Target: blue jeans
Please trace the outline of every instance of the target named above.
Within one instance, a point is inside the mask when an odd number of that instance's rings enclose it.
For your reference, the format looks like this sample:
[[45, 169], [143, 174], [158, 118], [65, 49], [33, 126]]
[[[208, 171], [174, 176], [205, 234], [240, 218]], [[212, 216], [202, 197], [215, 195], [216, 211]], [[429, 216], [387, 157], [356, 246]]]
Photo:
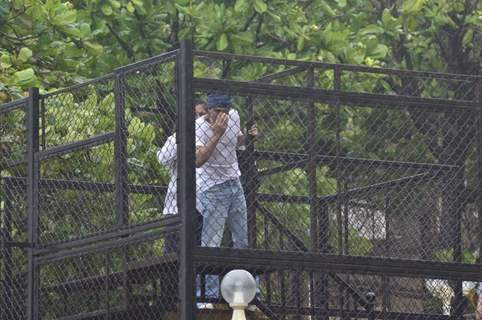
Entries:
[[[231, 232], [234, 248], [248, 248], [247, 219], [247, 212], [246, 203], [242, 186], [239, 179], [232, 179], [212, 187], [202, 194], [201, 198], [203, 222], [201, 238], [201, 246], [208, 247], [219, 247], [224, 233], [224, 225], [227, 223]], [[214, 298], [219, 298], [219, 278], [215, 275], [206, 275], [206, 296]]]

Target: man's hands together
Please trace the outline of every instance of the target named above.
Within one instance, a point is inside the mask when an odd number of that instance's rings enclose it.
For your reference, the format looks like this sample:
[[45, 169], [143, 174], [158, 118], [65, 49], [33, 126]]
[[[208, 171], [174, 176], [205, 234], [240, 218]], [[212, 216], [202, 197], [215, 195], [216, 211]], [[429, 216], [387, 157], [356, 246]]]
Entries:
[[219, 113], [216, 118], [215, 122], [211, 125], [211, 127], [215, 135], [219, 137], [223, 135], [226, 130], [228, 124], [229, 116], [228, 114], [224, 113]]

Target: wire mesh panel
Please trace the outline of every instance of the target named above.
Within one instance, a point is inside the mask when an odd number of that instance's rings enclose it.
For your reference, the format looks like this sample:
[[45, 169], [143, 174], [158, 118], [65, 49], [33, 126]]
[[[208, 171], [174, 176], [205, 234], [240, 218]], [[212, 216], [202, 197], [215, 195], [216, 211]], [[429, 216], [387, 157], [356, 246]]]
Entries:
[[[248, 316], [253, 319], [423, 319], [460, 319], [465, 315], [469, 316], [475, 312], [475, 290], [478, 285], [477, 279], [468, 277], [464, 280], [452, 278], [433, 278], [426, 275], [411, 273], [405, 270], [398, 275], [386, 275], [384, 271], [367, 274], [367, 270], [361, 273], [351, 271], [341, 272], [331, 268], [325, 269], [315, 263], [311, 266], [301, 255], [299, 260], [292, 260], [295, 256], [291, 255], [286, 261], [281, 255], [277, 259], [275, 253], [266, 255], [253, 255], [250, 261], [243, 260], [249, 257], [236, 251], [225, 251], [218, 255], [211, 250], [212, 255], [207, 251], [203, 251], [203, 255], [210, 256], [209, 260], [200, 261], [195, 265], [199, 274], [206, 277], [216, 275], [219, 282], [227, 272], [233, 269], [244, 268], [250, 271], [255, 278], [258, 285], [258, 291], [247, 312]], [[229, 306], [221, 297], [210, 295], [201, 288], [197, 295], [198, 317], [204, 319], [218, 319]], [[204, 282], [200, 281], [200, 286], [206, 286]], [[289, 260], [289, 264], [281, 263]]]
[[402, 96], [424, 97], [428, 98], [472, 101], [476, 93], [477, 87], [473, 77], [462, 75], [434, 74], [419, 72], [401, 72], [397, 70], [376, 70], [360, 67], [347, 66], [340, 68], [341, 74], [341, 89], [354, 92], [367, 93]]
[[[479, 90], [473, 77], [451, 77], [438, 74], [417, 74], [367, 70], [341, 66], [319, 70], [312, 64], [289, 73], [280, 66], [277, 75], [262, 75], [273, 71], [256, 59], [230, 56], [226, 60], [210, 63], [201, 52], [199, 76], [194, 82], [201, 89], [197, 93], [207, 100], [207, 115], [196, 121], [197, 198], [204, 222], [197, 228], [201, 233], [201, 252], [205, 253], [204, 247], [266, 250], [280, 259], [288, 252], [380, 257], [475, 264], [480, 246], [480, 199], [472, 193], [480, 188], [480, 171], [472, 164], [480, 162], [480, 111], [475, 103]], [[272, 319], [355, 318], [443, 318], [445, 314], [456, 318], [472, 312], [463, 296], [464, 288], [478, 285], [474, 282], [351, 275], [322, 274], [305, 271], [301, 268], [262, 275], [257, 264], [252, 263], [251, 268], [273, 307], [258, 314]], [[226, 308], [220, 296], [220, 278], [231, 269], [212, 264], [212, 258], [199, 254], [196, 261], [198, 317], [216, 318]], [[300, 87], [317, 88], [337, 89], [334, 93], [304, 90]], [[246, 79], [260, 83], [224, 80], [242, 78], [243, 71], [251, 76]], [[263, 85], [264, 79], [272, 85]]]
[[112, 141], [115, 125], [113, 81], [112, 75], [101, 79], [43, 96], [40, 107], [40, 154], [39, 211], [40, 241], [44, 245], [81, 238], [111, 228], [116, 223], [113, 202], [114, 162], [113, 157], [114, 145]]
[[43, 96], [41, 101], [40, 110], [40, 121], [41, 137], [40, 142], [43, 149], [46, 149], [84, 140], [89, 138], [114, 131], [115, 126], [114, 105], [114, 82], [112, 74], [98, 79], [51, 93]]
[[[176, 143], [175, 138], [168, 138], [174, 134], [176, 125], [175, 62], [174, 55], [169, 54], [150, 63], [131, 68], [122, 73], [123, 111], [125, 119], [125, 133], [121, 138], [126, 140], [125, 155], [127, 161], [125, 174], [129, 184], [148, 191], [143, 193], [131, 192], [128, 197], [129, 217], [129, 224], [141, 223], [161, 218], [165, 201], [166, 189], [153, 188], [160, 185], [167, 186], [175, 170], [175, 166]], [[167, 162], [163, 162], [161, 150], [166, 150], [172, 157], [166, 158]], [[176, 208], [176, 202], [168, 205]], [[177, 213], [175, 212], [164, 212], [170, 214]]]
[[[178, 298], [189, 296], [180, 280], [195, 276], [197, 319], [229, 319], [232, 313], [219, 294], [219, 282], [233, 268], [247, 269], [255, 276], [258, 292], [248, 315], [252, 319], [370, 319], [439, 320], [458, 319], [474, 311], [472, 296], [479, 277], [481, 239], [482, 177], [482, 114], [480, 108], [480, 77], [424, 73], [197, 52], [193, 63], [195, 79], [181, 72], [190, 68], [185, 48], [117, 69], [114, 74], [42, 96], [39, 102], [39, 151], [27, 141], [25, 99], [0, 107], [0, 204], [2, 235], [0, 305], [0, 319], [23, 319], [28, 312], [43, 319], [177, 319], [190, 303]], [[176, 108], [191, 100], [190, 84], [195, 93], [195, 157], [182, 160], [183, 168], [196, 170], [196, 193], [182, 170], [177, 170], [177, 155], [190, 154], [189, 137], [176, 136], [176, 127], [191, 129]], [[179, 180], [185, 189], [178, 191], [188, 202], [196, 196], [196, 210], [179, 217], [177, 197]], [[182, 265], [178, 260], [178, 251], [193, 235], [178, 225], [195, 220], [197, 247], [183, 248]], [[39, 215], [39, 247], [28, 243], [27, 232], [36, 244], [36, 211]]]
[[27, 143], [26, 110], [27, 105], [26, 100], [21, 100], [0, 108], [0, 228], [1, 232], [0, 281], [0, 319], [23, 319], [26, 314], [26, 261], [27, 257], [25, 249], [28, 242], [27, 233], [26, 178], [27, 167], [26, 162]]
[[170, 240], [177, 237], [177, 230], [167, 231], [151, 230], [142, 237], [137, 236], [138, 240], [130, 240], [126, 239], [108, 243], [102, 248], [87, 249], [87, 252], [51, 259], [47, 257], [40, 261], [40, 314], [42, 319], [90, 319], [94, 318], [125, 319], [176, 319], [177, 309], [177, 290], [178, 268], [176, 252], [167, 246]]
[[[278, 73], [262, 75], [272, 70], [272, 61], [234, 56], [225, 57], [200, 53], [198, 74], [211, 78], [238, 79], [252, 65], [251, 75], [257, 73], [257, 79], [249, 79], [283, 86], [265, 86], [240, 82], [199, 80], [203, 90], [199, 92], [208, 102], [208, 109], [219, 109], [224, 106], [209, 105], [209, 95], [225, 96], [230, 99], [224, 135], [214, 140], [216, 123], [214, 113], [203, 117], [208, 125], [197, 127], [196, 135], [212, 137], [199, 145], [206, 147], [211, 141], [216, 146], [207, 161], [198, 167], [198, 202], [202, 203], [210, 186], [229, 180], [216, 172], [224, 166], [240, 169], [240, 179], [243, 184], [249, 247], [288, 251], [316, 251], [346, 255], [367, 255], [474, 263], [479, 245], [477, 237], [479, 226], [477, 198], [472, 191], [479, 188], [478, 170], [472, 165], [481, 159], [478, 145], [480, 113], [473, 102], [480, 89], [473, 77], [423, 73], [400, 72], [343, 66], [302, 65], [294, 72], [284, 72], [281, 60]], [[229, 211], [224, 219], [216, 219], [217, 241], [214, 247], [236, 245], [236, 226], [231, 225]], [[323, 92], [289, 90], [287, 86], [336, 89], [347, 93], [347, 97], [335, 94], [331, 98]], [[229, 147], [225, 137], [233, 134], [247, 138], [244, 146], [236, 143]], [[256, 137], [246, 134], [253, 126], [257, 128]], [[205, 57], [221, 59], [217, 65]], [[238, 92], [259, 92], [252, 96]], [[462, 236], [463, 230], [470, 230], [469, 236]], [[279, 95], [286, 95], [291, 99], [279, 99]], [[202, 225], [202, 233], [207, 234], [206, 226]], [[393, 95], [400, 96], [398, 100], [390, 100]], [[324, 105], [320, 100], [331, 101]], [[211, 169], [211, 176], [204, 174]], [[453, 108], [447, 104], [453, 100]]]

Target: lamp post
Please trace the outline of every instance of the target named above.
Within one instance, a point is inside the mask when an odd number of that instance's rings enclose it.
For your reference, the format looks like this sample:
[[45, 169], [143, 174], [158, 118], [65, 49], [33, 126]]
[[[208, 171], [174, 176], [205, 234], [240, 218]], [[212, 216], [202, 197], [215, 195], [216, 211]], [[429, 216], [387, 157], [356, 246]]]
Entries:
[[221, 293], [223, 297], [229, 304], [229, 305], [233, 310], [233, 315], [231, 320], [246, 320], [245, 311], [249, 304], [254, 298], [256, 294], [256, 282], [253, 276], [248, 271], [237, 269], [231, 271], [225, 275], [221, 283]]

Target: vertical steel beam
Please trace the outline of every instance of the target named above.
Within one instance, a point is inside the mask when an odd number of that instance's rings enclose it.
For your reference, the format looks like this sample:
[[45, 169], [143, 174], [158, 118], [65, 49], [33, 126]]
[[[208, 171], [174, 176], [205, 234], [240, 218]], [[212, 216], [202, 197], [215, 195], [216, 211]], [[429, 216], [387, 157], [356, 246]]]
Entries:
[[480, 97], [481, 89], [482, 91], [481, 82], [482, 81], [480, 78], [475, 81], [475, 100], [479, 106], [476, 128], [477, 138], [477, 198], [477, 202], [479, 223], [479, 256], [478, 263], [482, 265], [482, 101]]
[[[117, 72], [115, 78], [114, 92], [115, 100], [115, 138], [114, 142], [115, 180], [115, 203], [117, 218], [117, 223], [119, 227], [128, 225], [128, 195], [128, 184], [127, 141], [128, 131], [125, 118], [125, 81], [123, 73]], [[129, 259], [127, 246], [123, 246], [120, 251], [123, 273], [122, 279], [124, 291], [123, 292], [124, 305], [127, 307], [130, 303], [130, 283], [128, 275], [128, 263]]]
[[2, 247], [3, 271], [4, 283], [1, 294], [3, 303], [0, 307], [5, 307], [5, 312], [0, 312], [0, 319], [4, 320], [15, 319], [15, 314], [14, 309], [16, 297], [13, 292], [14, 288], [13, 278], [12, 253], [12, 248], [7, 243], [12, 241], [12, 212], [13, 208], [12, 203], [12, 187], [10, 183], [6, 182], [4, 184], [4, 203], [3, 226], [1, 235], [2, 237]]
[[27, 319], [32, 320], [37, 320], [39, 317], [38, 311], [39, 281], [39, 276], [38, 267], [35, 261], [34, 255], [38, 242], [38, 234], [39, 214], [38, 210], [39, 200], [39, 163], [37, 154], [39, 150], [39, 101], [40, 97], [38, 88], [30, 88], [27, 109], [27, 166], [27, 200], [28, 222], [28, 240], [30, 244], [28, 251], [28, 264], [27, 268], [28, 272], [27, 281], [28, 290], [27, 295]]
[[127, 160], [128, 156], [127, 151], [127, 139], [128, 133], [125, 118], [125, 88], [124, 77], [121, 73], [117, 73], [115, 79], [114, 95], [115, 95], [115, 166], [115, 197], [117, 216], [117, 221], [120, 227], [121, 226], [128, 224], [128, 172], [128, 167]]
[[[257, 170], [254, 155], [255, 150], [253, 137], [247, 133], [246, 138], [246, 145], [244, 161], [244, 166], [246, 170], [245, 175], [247, 179], [245, 182], [245, 189], [247, 210], [248, 228], [248, 244], [249, 248], [256, 248], [257, 245], [256, 240], [257, 236], [256, 213], [256, 207], [258, 183]], [[247, 97], [246, 101], [246, 105], [248, 113], [248, 118], [246, 122], [246, 133], [254, 124], [254, 114], [252, 97]]]
[[[316, 157], [317, 153], [316, 132], [316, 116], [317, 118], [315, 103], [309, 100], [307, 114], [308, 118], [307, 120], [308, 124], [307, 129], [307, 148], [308, 160], [307, 171], [309, 186], [310, 212], [310, 227], [311, 247], [311, 251], [317, 252], [319, 243], [317, 225], [317, 217], [319, 209], [318, 207], [317, 192], [317, 181], [316, 176], [317, 168]], [[307, 74], [307, 87], [312, 88], [314, 85], [314, 68], [309, 68]]]
[[[337, 238], [338, 254], [343, 254], [343, 236], [342, 213], [342, 206], [340, 194], [342, 188], [341, 175], [341, 161], [340, 157], [341, 149], [340, 143], [341, 139], [340, 134], [341, 129], [340, 128], [340, 104], [338, 101], [335, 106], [336, 110], [336, 138], [335, 136], [336, 150], [335, 160], [336, 190], [337, 195], [336, 200], [336, 209], [337, 231]], [[341, 88], [341, 67], [337, 65], [334, 68], [334, 90], [339, 91]]]
[[196, 211], [195, 153], [195, 145], [194, 141], [195, 131], [195, 119], [193, 105], [193, 89], [192, 85], [193, 71], [193, 65], [192, 46], [190, 41], [185, 40], [181, 42], [181, 47], [176, 59], [176, 69], [177, 73], [176, 82], [177, 116], [177, 132], [176, 136], [178, 148], [177, 147], [178, 171], [178, 209], [182, 221], [180, 233], [180, 274], [179, 283], [180, 305], [180, 320], [191, 320], [195, 319], [195, 274], [192, 251], [196, 244], [195, 229]]

